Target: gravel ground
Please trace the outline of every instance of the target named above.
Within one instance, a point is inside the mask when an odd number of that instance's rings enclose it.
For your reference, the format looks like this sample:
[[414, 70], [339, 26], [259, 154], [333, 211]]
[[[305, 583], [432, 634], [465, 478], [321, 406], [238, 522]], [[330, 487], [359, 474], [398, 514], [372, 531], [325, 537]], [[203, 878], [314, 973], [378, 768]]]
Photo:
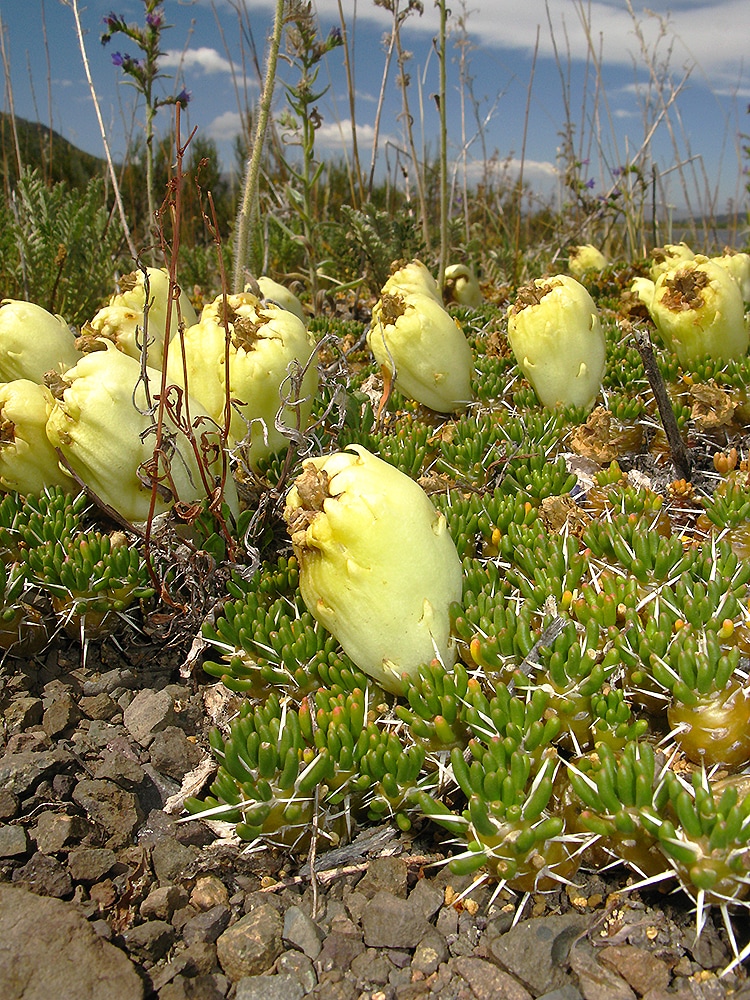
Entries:
[[[696, 943], [691, 909], [681, 893], [617, 892], [627, 884], [622, 870], [580, 872], [576, 885], [524, 900], [483, 885], [462, 898], [471, 881], [440, 864], [451, 850], [430, 826], [407, 836], [388, 826], [362, 830], [349, 849], [317, 855], [314, 879], [305, 861], [268, 848], [252, 852], [231, 837], [231, 828], [181, 818], [181, 786], [205, 784], [212, 767], [206, 732], [233, 709], [232, 696], [200, 671], [182, 677], [180, 654], [135, 635], [88, 645], [84, 664], [79, 643], [58, 639], [44, 655], [30, 662], [7, 657], [0, 671], [0, 996], [5, 1000], [137, 1000], [157, 997], [161, 1000], [294, 1000], [307, 996], [330, 1000], [582, 1000], [750, 999], [745, 969], [720, 977], [732, 954], [720, 919], [710, 920]], [[736, 919], [740, 947], [750, 935], [747, 919]]]

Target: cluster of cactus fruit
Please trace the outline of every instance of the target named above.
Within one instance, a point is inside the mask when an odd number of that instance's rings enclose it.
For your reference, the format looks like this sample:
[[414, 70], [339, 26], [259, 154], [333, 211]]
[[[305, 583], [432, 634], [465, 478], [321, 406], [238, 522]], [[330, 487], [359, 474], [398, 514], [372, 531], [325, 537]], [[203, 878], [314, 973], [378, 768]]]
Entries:
[[696, 904], [700, 926], [710, 905], [728, 912], [749, 895], [750, 783], [741, 773], [750, 762], [750, 691], [741, 665], [749, 650], [747, 630], [750, 564], [738, 557], [727, 534], [710, 517], [720, 503], [746, 503], [744, 488], [694, 504], [691, 517], [707, 522], [701, 531], [684, 528], [685, 507], [633, 482], [613, 462], [576, 505], [586, 518], [577, 532], [552, 529], [545, 520], [544, 501], [579, 488], [561, 458], [539, 462], [540, 450], [530, 445], [495, 486], [462, 488], [455, 484], [435, 497], [463, 561], [464, 599], [451, 608], [452, 631], [460, 656], [451, 670], [436, 661], [423, 665], [401, 698], [393, 698], [357, 670], [301, 603], [294, 556], [263, 564], [251, 581], [235, 577], [222, 616], [202, 630], [214, 653], [204, 669], [247, 697], [230, 731], [213, 738], [220, 770], [207, 798], [188, 801], [188, 810], [231, 820], [242, 838], [306, 845], [314, 815], [320, 835], [335, 844], [357, 821], [392, 818], [404, 829], [425, 818], [448, 833], [457, 846], [449, 865], [457, 872], [475, 872], [519, 893], [549, 890], [574, 880], [579, 867], [621, 861], [642, 883], [677, 880]]
[[[579, 868], [621, 862], [642, 885], [673, 880], [694, 900], [700, 929], [709, 905], [721, 909], [731, 937], [730, 911], [750, 898], [750, 699], [746, 670], [750, 647], [750, 483], [747, 472], [715, 461], [717, 488], [699, 495], [685, 487], [656, 492], [614, 462], [587, 479], [571, 456], [571, 435], [587, 418], [581, 407], [541, 408], [508, 352], [497, 351], [498, 310], [471, 313], [475, 407], [450, 419], [427, 413], [395, 391], [379, 417], [363, 387], [375, 370], [363, 351], [348, 356], [353, 369], [343, 401], [329, 407], [324, 383], [315, 406], [315, 446], [323, 453], [355, 443], [429, 488], [462, 562], [463, 595], [449, 607], [456, 664], [426, 663], [396, 696], [361, 671], [302, 601], [298, 561], [271, 528], [260, 568], [235, 567], [220, 611], [201, 630], [209, 651], [202, 668], [237, 695], [238, 712], [229, 726], [210, 736], [219, 771], [205, 796], [186, 800], [188, 812], [233, 823], [240, 838], [305, 851], [316, 836], [319, 849], [349, 838], [358, 822], [392, 820], [403, 830], [428, 821], [448, 835], [454, 870], [490, 879], [516, 893], [544, 892], [575, 881]], [[8, 495], [0, 504], [0, 545], [4, 590], [0, 643], [24, 654], [40, 647], [21, 637], [20, 622], [54, 620], [74, 633], [101, 634], [115, 616], [153, 591], [143, 558], [122, 536], [87, 527], [85, 498], [50, 491], [38, 499]], [[639, 354], [614, 324], [605, 321], [604, 401], [618, 429], [636, 424], [659, 450], [655, 412]], [[688, 385], [711, 379], [746, 405], [746, 361], [683, 368], [667, 351], [658, 357], [680, 426], [690, 432]], [[256, 475], [272, 491], [289, 482], [289, 464], [277, 455], [258, 459]], [[346, 335], [355, 342], [361, 332], [355, 323]]]

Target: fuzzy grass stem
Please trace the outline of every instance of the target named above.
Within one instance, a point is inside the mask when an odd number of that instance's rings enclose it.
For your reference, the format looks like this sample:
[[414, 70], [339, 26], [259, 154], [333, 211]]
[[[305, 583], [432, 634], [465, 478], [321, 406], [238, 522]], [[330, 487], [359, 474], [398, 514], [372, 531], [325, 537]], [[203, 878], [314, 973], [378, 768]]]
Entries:
[[241, 205], [237, 218], [237, 234], [233, 275], [233, 292], [238, 293], [244, 289], [246, 263], [249, 257], [252, 271], [258, 270], [258, 264], [254, 249], [250, 247], [250, 234], [255, 228], [259, 213], [258, 196], [263, 148], [270, 115], [271, 105], [275, 83], [278, 58], [284, 22], [284, 0], [276, 0], [273, 31], [270, 41], [262, 95], [258, 111], [254, 144], [246, 168]]

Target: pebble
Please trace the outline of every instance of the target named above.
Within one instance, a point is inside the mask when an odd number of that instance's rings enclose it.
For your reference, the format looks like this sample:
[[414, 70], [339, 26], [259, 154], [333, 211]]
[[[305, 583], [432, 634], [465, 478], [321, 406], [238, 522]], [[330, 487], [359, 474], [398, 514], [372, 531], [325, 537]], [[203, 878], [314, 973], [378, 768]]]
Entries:
[[214, 943], [226, 929], [230, 921], [231, 911], [226, 904], [218, 904], [209, 910], [201, 912], [190, 919], [182, 928], [182, 938], [188, 944], [203, 942]]
[[380, 890], [373, 897], [364, 911], [362, 918], [364, 941], [370, 947], [390, 947], [415, 948], [430, 928], [430, 924], [418, 907], [388, 891]]
[[151, 859], [155, 874], [160, 884], [174, 883], [182, 873], [197, 856], [198, 852], [196, 848], [184, 845], [178, 841], [176, 837], [168, 835], [157, 841], [152, 848]]
[[190, 902], [197, 910], [202, 911], [208, 910], [217, 905], [227, 905], [229, 901], [229, 893], [224, 883], [217, 876], [206, 876], [198, 878], [190, 894]]
[[433, 974], [443, 962], [448, 960], [449, 952], [445, 937], [432, 927], [417, 944], [411, 964], [412, 969], [420, 972], [426, 976]]
[[154, 888], [143, 901], [140, 906], [140, 914], [143, 920], [153, 919], [166, 920], [171, 920], [175, 911], [185, 906], [188, 901], [188, 894], [181, 886], [173, 885], [167, 885]]
[[195, 743], [190, 740], [182, 729], [176, 726], [168, 726], [155, 734], [149, 748], [152, 765], [158, 772], [181, 782], [185, 775], [199, 764], [205, 756], [203, 752]]
[[25, 829], [21, 825], [0, 823], [0, 859], [16, 858], [26, 855], [29, 849], [29, 839]]
[[292, 973], [302, 984], [305, 995], [312, 992], [317, 984], [317, 978], [313, 962], [305, 955], [298, 951], [291, 950], [281, 953], [277, 961], [276, 966], [279, 973]]
[[153, 740], [156, 733], [173, 724], [175, 719], [173, 698], [169, 692], [163, 689], [159, 691], [147, 688], [139, 691], [124, 711], [123, 719], [125, 727], [132, 737], [143, 747], [148, 747]]
[[114, 849], [124, 846], [133, 835], [143, 817], [142, 810], [135, 794], [108, 780], [85, 778], [78, 782], [73, 791], [73, 800], [85, 811], [91, 822], [102, 828], [108, 836], [107, 846]]
[[74, 881], [86, 884], [91, 884], [100, 880], [113, 868], [116, 862], [116, 856], [114, 851], [108, 848], [80, 847], [68, 853], [67, 861], [70, 874]]
[[38, 850], [45, 854], [55, 854], [80, 842], [89, 831], [89, 825], [83, 817], [66, 813], [58, 813], [50, 811], [44, 811], [38, 815], [37, 823], [32, 832], [32, 836], [36, 843]]
[[174, 942], [176, 934], [175, 930], [171, 924], [162, 920], [150, 920], [125, 930], [120, 937], [125, 948], [138, 962], [156, 962], [168, 952]]
[[636, 993], [620, 975], [611, 968], [599, 961], [590, 942], [578, 941], [569, 954], [570, 967], [577, 977], [579, 989], [586, 1000], [636, 1000]]
[[37, 852], [30, 859], [25, 865], [14, 870], [12, 876], [12, 883], [20, 885], [41, 896], [63, 898], [72, 895], [73, 885], [71, 877], [66, 867], [56, 858]]
[[302, 1000], [304, 993], [303, 986], [292, 973], [279, 973], [271, 976], [256, 976], [244, 977], [239, 980], [236, 987], [235, 1000]]
[[274, 906], [267, 904], [260, 904], [221, 934], [217, 941], [217, 955], [222, 969], [231, 980], [235, 981], [245, 977], [259, 975], [269, 970], [282, 952], [282, 935], [283, 927], [282, 918]]
[[470, 957], [460, 957], [453, 960], [452, 966], [468, 983], [476, 1000], [496, 1000], [499, 996], [506, 1000], [533, 1000], [531, 993], [526, 989], [512, 976], [497, 967], [491, 963], [480, 958]]
[[19, 797], [8, 789], [2, 788], [0, 791], [0, 821], [11, 819], [18, 815], [20, 804]]
[[118, 704], [111, 697], [108, 693], [102, 691], [95, 695], [84, 696], [79, 699], [79, 706], [82, 714], [90, 720], [109, 721], [120, 711]]
[[324, 934], [322, 930], [309, 915], [298, 906], [292, 905], [285, 911], [283, 926], [283, 941], [297, 948], [311, 960], [315, 960], [320, 953]]
[[514, 927], [489, 942], [490, 956], [493, 961], [524, 985], [533, 995], [538, 996], [566, 985], [572, 981], [566, 963], [569, 950], [576, 937], [584, 932], [592, 919], [584, 914], [571, 913], [563, 915], [558, 915], [522, 920]]
[[71, 692], [63, 690], [44, 711], [42, 718], [42, 726], [45, 732], [51, 737], [59, 736], [75, 727], [81, 717], [81, 712]]

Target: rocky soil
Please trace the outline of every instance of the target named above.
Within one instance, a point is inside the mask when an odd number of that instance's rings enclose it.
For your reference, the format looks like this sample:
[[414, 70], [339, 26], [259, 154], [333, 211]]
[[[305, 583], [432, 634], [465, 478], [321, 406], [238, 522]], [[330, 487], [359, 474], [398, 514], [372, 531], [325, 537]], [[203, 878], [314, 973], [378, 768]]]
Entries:
[[[451, 849], [429, 826], [408, 836], [388, 827], [362, 830], [350, 848], [316, 855], [313, 878], [308, 860], [266, 848], [252, 852], [231, 837], [231, 828], [182, 818], [181, 800], [211, 776], [207, 729], [233, 710], [231, 696], [200, 671], [180, 671], [182, 656], [132, 633], [129, 641], [88, 643], [84, 662], [80, 644], [59, 639], [34, 662], [7, 658], [0, 668], [0, 996], [5, 1000], [276, 1000], [418, 1000], [668, 1000], [750, 1000], [745, 969], [719, 976], [732, 958], [727, 936], [717, 916], [695, 942], [694, 919], [682, 894], [615, 893], [627, 884], [622, 870], [579, 873], [576, 885], [523, 900], [482, 885], [461, 899], [471, 879], [452, 875], [441, 862]], [[735, 925], [740, 948], [750, 935], [748, 921], [740, 916]]]

